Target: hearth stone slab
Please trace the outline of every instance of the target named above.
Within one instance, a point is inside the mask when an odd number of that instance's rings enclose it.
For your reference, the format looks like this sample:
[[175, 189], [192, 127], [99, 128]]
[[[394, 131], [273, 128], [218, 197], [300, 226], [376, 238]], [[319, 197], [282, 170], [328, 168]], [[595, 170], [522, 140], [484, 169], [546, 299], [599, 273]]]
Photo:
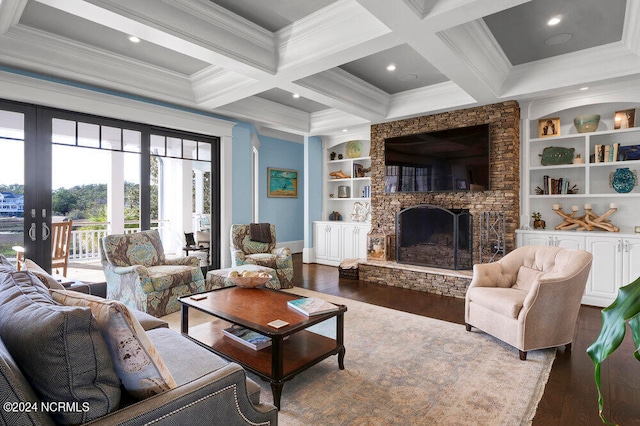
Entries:
[[396, 287], [412, 289], [440, 295], [444, 295], [459, 298], [465, 298], [466, 292], [472, 278], [472, 270], [451, 270], [403, 264], [391, 261], [361, 261], [359, 265], [359, 279], [365, 281]]

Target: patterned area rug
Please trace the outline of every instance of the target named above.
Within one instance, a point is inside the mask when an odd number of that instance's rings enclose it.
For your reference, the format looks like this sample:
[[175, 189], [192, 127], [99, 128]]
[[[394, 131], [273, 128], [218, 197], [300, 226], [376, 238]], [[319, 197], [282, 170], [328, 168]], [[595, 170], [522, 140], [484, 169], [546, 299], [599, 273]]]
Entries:
[[[313, 295], [335, 303], [345, 304], [348, 308], [345, 318], [345, 370], [339, 370], [336, 356], [330, 357], [284, 384], [279, 421], [280, 425], [521, 425], [530, 424], [547, 382], [555, 354], [555, 349], [530, 351], [526, 361], [520, 361], [517, 350], [480, 331], [467, 332], [463, 326], [298, 288], [290, 292], [306, 296]], [[314, 332], [333, 337], [336, 324], [328, 321], [317, 326]], [[269, 383], [249, 374], [263, 388], [262, 397], [264, 401], [273, 402]]]

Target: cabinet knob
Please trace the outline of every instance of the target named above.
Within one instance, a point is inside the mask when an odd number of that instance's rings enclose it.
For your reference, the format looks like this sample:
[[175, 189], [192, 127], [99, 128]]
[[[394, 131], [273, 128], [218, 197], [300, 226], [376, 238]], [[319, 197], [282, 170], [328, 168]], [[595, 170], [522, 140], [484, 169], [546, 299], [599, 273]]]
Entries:
[[620, 252], [622, 251], [622, 241], [620, 240], [618, 240], [617, 245], [617, 251]]
[[624, 242], [624, 251], [628, 253], [630, 249], [629, 244], [629, 243], [626, 239]]

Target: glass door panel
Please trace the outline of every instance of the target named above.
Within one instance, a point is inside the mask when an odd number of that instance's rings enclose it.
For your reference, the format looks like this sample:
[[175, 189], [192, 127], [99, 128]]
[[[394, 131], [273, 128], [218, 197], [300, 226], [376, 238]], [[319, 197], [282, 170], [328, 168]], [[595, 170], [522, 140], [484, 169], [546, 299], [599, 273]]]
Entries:
[[0, 253], [12, 261], [16, 260], [17, 255], [16, 248], [20, 247], [22, 250], [25, 246], [24, 235], [24, 122], [24, 113], [0, 110], [0, 225]]
[[140, 196], [141, 154], [141, 132], [107, 125], [55, 118], [52, 121], [52, 222], [74, 221], [69, 251], [69, 260], [75, 278], [81, 277], [94, 281], [100, 278], [101, 271], [93, 277], [90, 271], [94, 269], [91, 264], [99, 261], [99, 239], [108, 234], [119, 234], [139, 231], [141, 214]]

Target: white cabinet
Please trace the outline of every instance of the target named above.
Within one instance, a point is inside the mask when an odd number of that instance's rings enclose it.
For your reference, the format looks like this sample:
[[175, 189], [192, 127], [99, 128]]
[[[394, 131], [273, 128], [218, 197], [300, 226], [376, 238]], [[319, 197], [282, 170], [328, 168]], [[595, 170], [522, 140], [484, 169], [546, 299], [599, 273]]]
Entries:
[[585, 238], [584, 234], [580, 234], [561, 232], [554, 232], [534, 231], [526, 232], [518, 231], [518, 246], [529, 245], [538, 245], [562, 247], [569, 249], [585, 249]]
[[640, 276], [640, 237], [606, 236], [586, 236], [587, 249], [595, 256], [583, 303], [593, 304], [597, 306], [607, 306], [614, 301], [619, 288], [632, 282]]
[[342, 226], [342, 237], [343, 257], [344, 259], [351, 258], [361, 258], [365, 259], [367, 256], [366, 246], [367, 248], [367, 235], [370, 229], [369, 225], [364, 226], [357, 224], [346, 224]]
[[632, 234], [577, 232], [573, 231], [529, 231], [517, 230], [518, 246], [531, 245], [557, 246], [572, 249], [583, 249], [592, 253], [593, 259], [591, 271], [582, 301], [585, 304], [602, 307], [610, 305], [615, 299], [618, 289], [640, 277], [640, 237]]
[[342, 232], [342, 227], [336, 223], [326, 222], [314, 224], [314, 235], [315, 257], [328, 263], [340, 262], [341, 258]]
[[370, 230], [370, 224], [366, 223], [352, 222], [346, 222], [323, 221], [319, 222], [314, 222], [314, 242], [315, 262], [333, 266], [338, 266], [343, 259], [352, 258], [366, 258], [366, 249], [367, 235]]

